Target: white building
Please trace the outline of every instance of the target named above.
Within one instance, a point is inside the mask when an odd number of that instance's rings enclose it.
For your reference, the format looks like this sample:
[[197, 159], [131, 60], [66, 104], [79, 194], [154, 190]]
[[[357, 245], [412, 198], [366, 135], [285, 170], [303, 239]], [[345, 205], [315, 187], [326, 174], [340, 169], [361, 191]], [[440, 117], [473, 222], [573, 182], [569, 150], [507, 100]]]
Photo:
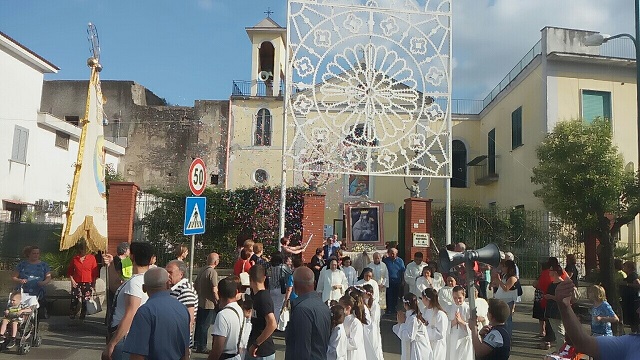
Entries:
[[[12, 221], [29, 220], [53, 222], [61, 222], [69, 196], [68, 192], [72, 181], [81, 130], [76, 124], [78, 119], [59, 119], [39, 111], [44, 75], [48, 73], [55, 73], [60, 69], [53, 64], [0, 31], [0, 197], [2, 204], [0, 211], [0, 221]], [[106, 151], [106, 163], [117, 168], [120, 156], [124, 155], [124, 148], [107, 141], [105, 145]], [[87, 77], [91, 73], [87, 70]], [[78, 100], [85, 102], [85, 98]]]

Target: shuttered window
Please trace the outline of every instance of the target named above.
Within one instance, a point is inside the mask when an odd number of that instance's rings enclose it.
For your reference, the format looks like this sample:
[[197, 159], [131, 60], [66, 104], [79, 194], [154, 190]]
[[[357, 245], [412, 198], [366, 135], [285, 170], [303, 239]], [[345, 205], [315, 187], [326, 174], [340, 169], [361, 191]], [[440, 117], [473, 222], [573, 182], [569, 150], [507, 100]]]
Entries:
[[28, 145], [29, 130], [20, 126], [16, 125], [14, 129], [14, 134], [12, 150], [11, 160], [17, 162], [21, 163], [26, 164], [27, 147]]
[[611, 121], [611, 96], [610, 92], [587, 90], [582, 90], [582, 120], [590, 124], [594, 120], [599, 117]]
[[515, 111], [512, 112], [512, 149], [514, 149], [522, 145], [523, 145], [522, 134], [522, 107], [518, 107]]

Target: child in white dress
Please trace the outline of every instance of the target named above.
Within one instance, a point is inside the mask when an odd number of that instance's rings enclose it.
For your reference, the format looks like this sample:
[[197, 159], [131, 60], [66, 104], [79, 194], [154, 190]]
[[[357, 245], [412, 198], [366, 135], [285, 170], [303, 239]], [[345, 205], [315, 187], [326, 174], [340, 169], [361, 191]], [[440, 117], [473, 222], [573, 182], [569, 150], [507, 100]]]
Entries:
[[424, 306], [423, 317], [427, 322], [427, 332], [433, 353], [435, 359], [446, 359], [447, 351], [447, 337], [449, 326], [447, 314], [439, 302], [438, 294], [434, 288], [428, 288], [423, 291], [422, 298], [422, 302]]
[[453, 300], [453, 304], [449, 307], [447, 312], [450, 328], [448, 340], [448, 349], [447, 360], [474, 360], [474, 352], [468, 324], [470, 316], [469, 304], [464, 301], [465, 297], [465, 289], [461, 286], [455, 286], [452, 291]]
[[339, 304], [343, 307], [346, 316], [344, 322], [347, 338], [347, 360], [366, 360], [366, 355], [364, 345], [364, 324], [366, 323], [365, 312], [363, 308], [356, 307], [356, 303], [352, 297], [348, 295], [346, 295], [339, 299]]
[[404, 311], [397, 312], [397, 324], [392, 327], [393, 331], [401, 340], [401, 360], [434, 360], [433, 354], [427, 333], [426, 325], [427, 323], [418, 310], [417, 299], [416, 294], [408, 293], [403, 297]]
[[379, 304], [373, 297], [373, 288], [369, 283], [362, 286], [363, 293], [362, 297], [365, 305], [365, 311], [367, 315], [367, 320], [368, 324], [364, 326], [365, 344], [365, 351], [368, 360], [382, 360], [383, 356], [381, 343], [380, 320], [381, 312]]
[[347, 360], [347, 337], [343, 322], [344, 322], [345, 316], [344, 308], [340, 305], [335, 305], [331, 307], [332, 330], [329, 341], [329, 344], [327, 352], [327, 360]]
[[441, 305], [446, 309], [453, 304], [453, 288], [457, 285], [457, 281], [453, 276], [449, 276], [446, 280], [446, 285], [438, 290], [439, 300]]

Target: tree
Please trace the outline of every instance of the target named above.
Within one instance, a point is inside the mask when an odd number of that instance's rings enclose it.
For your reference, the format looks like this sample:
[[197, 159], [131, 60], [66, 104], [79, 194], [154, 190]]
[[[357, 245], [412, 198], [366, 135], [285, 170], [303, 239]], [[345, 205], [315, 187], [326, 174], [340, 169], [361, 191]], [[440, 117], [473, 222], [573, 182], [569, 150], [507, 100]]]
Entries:
[[607, 292], [607, 297], [614, 308], [619, 314], [618, 291], [614, 281], [614, 260], [615, 237], [621, 227], [634, 220], [640, 211], [640, 183], [638, 173], [625, 170], [623, 160], [612, 140], [612, 129], [608, 120], [596, 119], [591, 124], [578, 120], [564, 121], [557, 124], [553, 132], [549, 133], [537, 150], [538, 164], [533, 170], [532, 182], [542, 187], [534, 192], [535, 196], [541, 198], [546, 208], [563, 221], [572, 224], [585, 233], [595, 234], [600, 241], [600, 271], [602, 284]]

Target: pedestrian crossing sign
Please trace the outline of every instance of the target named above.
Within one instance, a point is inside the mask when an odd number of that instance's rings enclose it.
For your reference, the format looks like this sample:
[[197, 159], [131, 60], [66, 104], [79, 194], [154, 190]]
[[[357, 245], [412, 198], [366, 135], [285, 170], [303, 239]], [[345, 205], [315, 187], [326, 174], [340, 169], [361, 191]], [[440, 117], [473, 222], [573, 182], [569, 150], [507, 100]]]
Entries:
[[186, 197], [184, 227], [183, 235], [190, 235], [205, 234], [205, 223], [206, 201], [206, 197]]

